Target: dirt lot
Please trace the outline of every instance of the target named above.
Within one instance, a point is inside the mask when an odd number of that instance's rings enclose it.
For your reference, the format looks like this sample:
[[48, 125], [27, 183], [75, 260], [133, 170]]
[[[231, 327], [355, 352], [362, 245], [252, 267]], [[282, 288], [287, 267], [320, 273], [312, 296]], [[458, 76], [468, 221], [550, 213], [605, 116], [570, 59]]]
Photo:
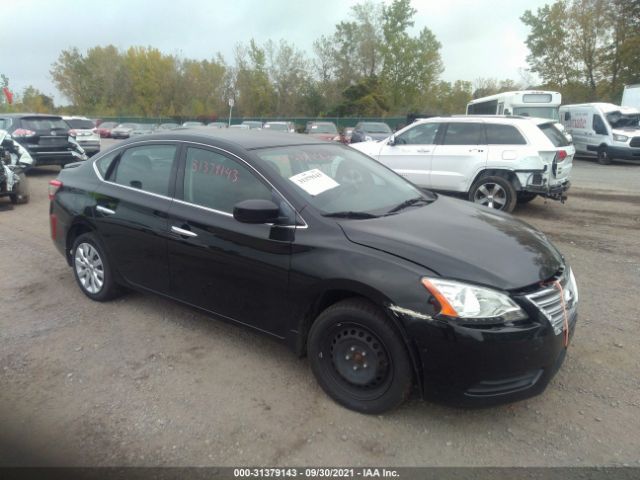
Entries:
[[414, 400], [389, 415], [371, 417], [351, 412], [333, 403], [316, 384], [305, 360], [296, 358], [285, 347], [259, 335], [208, 318], [185, 307], [157, 297], [133, 293], [109, 304], [92, 303], [76, 287], [71, 272], [49, 239], [46, 183], [56, 176], [57, 168], [41, 168], [31, 175], [32, 202], [9, 210], [7, 199], [0, 200], [0, 438], [11, 443], [0, 450], [0, 464], [14, 463], [20, 447], [44, 456], [45, 460], [78, 465], [456, 465], [531, 466], [597, 465], [640, 465], [640, 189], [640, 165], [603, 166], [578, 160], [570, 199], [566, 205], [537, 199], [515, 214], [542, 229], [568, 257], [577, 275], [581, 300], [579, 324], [566, 363], [543, 395], [515, 404], [484, 410], [458, 410]]

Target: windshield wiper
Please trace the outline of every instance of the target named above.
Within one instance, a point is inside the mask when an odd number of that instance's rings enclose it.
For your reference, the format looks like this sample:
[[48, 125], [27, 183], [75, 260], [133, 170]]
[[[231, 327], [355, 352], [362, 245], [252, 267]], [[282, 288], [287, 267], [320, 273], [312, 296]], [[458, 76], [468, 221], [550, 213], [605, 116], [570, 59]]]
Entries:
[[380, 216], [366, 212], [348, 211], [340, 211], [338, 212], [329, 213], [322, 215], [325, 217], [343, 218], [354, 219], [364, 219], [377, 218]]
[[399, 204], [387, 212], [387, 215], [398, 212], [399, 211], [410, 206], [416, 205], [420, 203], [430, 203], [431, 201], [423, 197], [416, 197], [407, 200]]

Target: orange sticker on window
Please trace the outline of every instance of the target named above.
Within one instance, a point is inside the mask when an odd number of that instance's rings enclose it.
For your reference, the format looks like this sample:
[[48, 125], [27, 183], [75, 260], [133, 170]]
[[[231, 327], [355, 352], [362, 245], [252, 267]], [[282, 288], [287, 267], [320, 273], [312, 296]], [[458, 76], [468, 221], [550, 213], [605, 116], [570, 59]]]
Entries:
[[212, 175], [226, 177], [230, 182], [235, 183], [239, 180], [239, 171], [236, 169], [231, 169], [223, 165], [205, 160], [192, 160], [191, 167], [192, 172], [197, 173], [201, 173], [207, 175]]

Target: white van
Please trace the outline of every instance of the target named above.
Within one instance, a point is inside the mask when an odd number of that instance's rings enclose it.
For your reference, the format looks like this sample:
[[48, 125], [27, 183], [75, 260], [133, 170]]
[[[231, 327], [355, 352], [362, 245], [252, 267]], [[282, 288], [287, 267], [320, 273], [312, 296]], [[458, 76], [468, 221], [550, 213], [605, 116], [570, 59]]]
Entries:
[[605, 103], [589, 103], [587, 104], [566, 105], [560, 107], [560, 119], [569, 133], [572, 135], [576, 153], [584, 155], [596, 155], [600, 164], [609, 164], [613, 159], [630, 160], [640, 161], [640, 111], [634, 108]]

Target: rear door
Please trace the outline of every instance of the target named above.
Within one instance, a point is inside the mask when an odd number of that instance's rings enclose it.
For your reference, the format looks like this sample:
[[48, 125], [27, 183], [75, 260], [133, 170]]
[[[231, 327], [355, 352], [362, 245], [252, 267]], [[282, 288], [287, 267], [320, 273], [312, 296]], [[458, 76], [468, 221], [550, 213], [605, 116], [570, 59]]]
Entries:
[[169, 290], [169, 278], [167, 254], [167, 218], [174, 186], [178, 146], [174, 143], [166, 142], [157, 144], [133, 146], [120, 152], [103, 173], [105, 180], [98, 189], [94, 215], [98, 232], [105, 245], [112, 264], [126, 281], [136, 286], [158, 292], [167, 294]]
[[483, 122], [451, 122], [446, 124], [443, 134], [439, 137], [439, 141], [433, 152], [431, 172], [431, 188], [438, 190], [464, 192], [469, 188], [470, 183], [479, 171], [486, 167], [487, 157], [487, 148]]
[[[293, 217], [293, 212], [276, 192], [254, 171], [238, 158], [222, 150], [195, 145], [186, 147], [178, 179], [176, 198], [169, 212], [169, 261], [171, 276], [171, 295], [185, 302], [241, 323], [284, 337], [289, 314], [287, 296], [291, 246], [294, 228], [287, 226], [239, 223], [232, 215], [234, 205], [242, 200], [253, 199], [271, 200], [280, 205], [284, 217]], [[289, 220], [294, 224], [294, 217]]]
[[395, 142], [393, 146], [383, 141], [377, 159], [382, 163], [417, 185], [426, 188], [431, 187], [432, 154], [434, 150], [437, 136], [441, 123], [419, 123], [395, 136]]

